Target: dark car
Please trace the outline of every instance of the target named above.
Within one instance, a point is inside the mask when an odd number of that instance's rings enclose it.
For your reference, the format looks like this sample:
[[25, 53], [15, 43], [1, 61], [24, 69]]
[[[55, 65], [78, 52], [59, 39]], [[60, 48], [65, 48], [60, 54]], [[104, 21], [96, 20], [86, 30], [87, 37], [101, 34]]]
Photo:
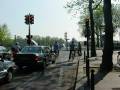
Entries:
[[20, 53], [16, 54], [15, 58], [14, 59], [15, 64], [20, 68], [22, 69], [24, 66], [31, 67], [38, 67], [43, 70], [46, 66], [46, 65], [48, 62], [47, 58], [46, 57], [46, 53], [42, 47], [43, 46], [25, 46], [21, 51]]

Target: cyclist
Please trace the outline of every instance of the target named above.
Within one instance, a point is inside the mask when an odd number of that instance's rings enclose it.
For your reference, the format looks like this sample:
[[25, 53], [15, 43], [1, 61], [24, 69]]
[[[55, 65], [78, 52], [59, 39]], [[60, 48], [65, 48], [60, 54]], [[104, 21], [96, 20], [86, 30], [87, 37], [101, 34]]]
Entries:
[[81, 46], [80, 42], [78, 42], [78, 46], [77, 51], [78, 49], [78, 55], [81, 56], [82, 54], [81, 50]]
[[56, 40], [53, 46], [54, 52], [56, 55], [59, 55], [59, 46], [57, 41]]
[[21, 48], [18, 42], [16, 42], [15, 45], [14, 44], [11, 48], [13, 59], [15, 57], [17, 53], [21, 50]]
[[72, 54], [73, 53], [75, 57], [75, 40], [73, 38], [70, 44], [70, 49], [69, 58], [70, 61]]

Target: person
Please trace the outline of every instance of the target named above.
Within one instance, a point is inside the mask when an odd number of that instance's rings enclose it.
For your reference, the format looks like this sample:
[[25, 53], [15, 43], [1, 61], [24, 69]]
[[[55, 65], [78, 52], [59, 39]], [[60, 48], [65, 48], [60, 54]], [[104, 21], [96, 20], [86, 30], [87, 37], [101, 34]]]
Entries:
[[78, 51], [78, 55], [81, 56], [82, 54], [81, 49], [81, 45], [79, 41], [78, 43], [78, 49], [77, 47]]
[[57, 41], [56, 40], [53, 46], [54, 52], [54, 53], [59, 55], [59, 46]]
[[17, 53], [21, 50], [21, 48], [18, 42], [16, 42], [15, 45], [14, 44], [11, 48], [13, 59], [15, 57]]
[[72, 54], [73, 53], [75, 57], [75, 42], [73, 38], [70, 44], [70, 49], [69, 58], [70, 61]]

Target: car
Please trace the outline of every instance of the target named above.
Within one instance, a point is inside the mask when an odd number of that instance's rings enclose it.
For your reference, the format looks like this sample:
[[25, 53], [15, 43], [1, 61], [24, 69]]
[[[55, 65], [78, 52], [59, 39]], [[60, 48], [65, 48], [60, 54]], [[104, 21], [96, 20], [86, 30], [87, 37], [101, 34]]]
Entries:
[[50, 60], [48, 61], [53, 63], [51, 64], [54, 64], [56, 59], [56, 55], [54, 51], [52, 51], [52, 49], [48, 46], [41, 46], [45, 52], [45, 57], [46, 55], [47, 60]]
[[8, 58], [3, 57], [1, 58], [0, 59], [0, 80], [3, 81], [3, 80], [8, 83], [9, 82], [11, 82], [13, 78], [13, 74], [17, 68], [14, 62], [10, 60], [6, 59]]
[[2, 55], [5, 54], [7, 51], [6, 47], [2, 46], [0, 46], [0, 57], [4, 56]]
[[36, 67], [42, 70], [44, 70], [46, 66], [49, 61], [46, 57], [46, 53], [43, 48], [42, 46], [26, 46], [20, 51], [22, 52], [17, 53], [13, 61], [14, 61], [16, 65], [17, 65], [19, 69], [23, 69], [25, 67]]

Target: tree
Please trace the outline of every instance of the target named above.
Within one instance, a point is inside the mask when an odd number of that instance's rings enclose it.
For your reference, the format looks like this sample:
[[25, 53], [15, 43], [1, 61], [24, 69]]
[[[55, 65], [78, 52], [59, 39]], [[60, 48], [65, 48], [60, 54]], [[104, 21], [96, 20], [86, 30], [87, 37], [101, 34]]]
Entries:
[[0, 26], [0, 44], [6, 46], [10, 46], [12, 44], [13, 40], [12, 41], [11, 36], [8, 28], [6, 24], [4, 24]]
[[93, 1], [91, 0], [89, 0], [89, 7], [90, 19], [90, 23], [91, 37], [91, 56], [96, 56], [96, 52], [95, 41], [95, 34], [94, 25], [93, 12], [93, 6], [92, 5]]
[[101, 71], [108, 71], [112, 70], [113, 66], [112, 58], [113, 50], [113, 27], [112, 20], [111, 5], [111, 0], [104, 0], [104, 6], [103, 11], [104, 9], [104, 15], [105, 29], [105, 39], [103, 53], [102, 62], [100, 67]]
[[102, 31], [103, 33], [103, 29], [101, 29], [101, 26], [104, 26], [102, 25], [103, 23], [103, 17], [104, 19], [103, 14], [103, 5], [99, 5], [99, 7], [95, 10], [94, 11], [94, 15], [95, 29], [95, 33], [97, 37], [96, 39], [97, 43], [97, 47], [98, 47], [100, 46]]
[[19, 42], [19, 44], [22, 48], [23, 47], [27, 45], [27, 40], [26, 40], [20, 36], [16, 36], [16, 39], [14, 43], [17, 42]]
[[118, 4], [116, 5], [112, 4], [112, 18], [114, 19], [112, 19], [114, 31], [116, 31], [116, 28], [120, 27], [120, 5]]
[[[70, 2], [68, 2], [66, 7], [70, 9], [69, 11], [73, 10], [76, 11], [76, 10], [83, 11], [81, 16], [80, 17], [82, 16], [82, 18], [86, 16], [88, 17], [89, 15], [90, 19], [90, 23], [91, 37], [91, 56], [96, 56], [96, 52], [95, 41], [95, 36], [94, 23], [93, 14], [93, 10], [95, 10], [100, 4], [102, 0], [98, 1], [99, 0], [95, 0], [93, 4], [93, 0], [89, 0], [89, 2], [86, 0], [73, 0]], [[87, 12], [86, 8], [87, 10], [89, 5], [89, 9]], [[88, 16], [88, 12], [89, 10], [89, 14]], [[83, 21], [84, 21], [85, 20], [80, 20]], [[83, 23], [85, 22], [81, 22]]]

